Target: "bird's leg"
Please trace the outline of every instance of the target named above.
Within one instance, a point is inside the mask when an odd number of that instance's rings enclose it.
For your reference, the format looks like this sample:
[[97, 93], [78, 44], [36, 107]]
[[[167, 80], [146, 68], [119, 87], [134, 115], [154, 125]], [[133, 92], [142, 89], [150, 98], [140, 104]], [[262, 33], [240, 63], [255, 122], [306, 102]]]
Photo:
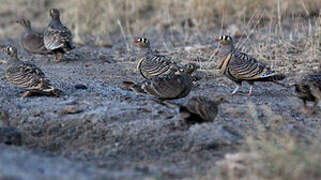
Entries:
[[304, 106], [304, 111], [303, 109], [304, 114], [309, 114], [310, 112], [307, 106], [306, 100], [303, 100]]
[[313, 114], [317, 112], [316, 110], [318, 103], [318, 102], [319, 101], [315, 100], [313, 105], [312, 112]]
[[249, 96], [251, 96], [254, 88], [254, 83], [249, 83], [250, 87], [250, 89], [248, 95]]
[[276, 81], [273, 81], [273, 83], [281, 86], [287, 88], [291, 88], [291, 85], [287, 85]]
[[236, 84], [236, 88], [233, 90], [232, 95], [234, 95], [237, 91], [238, 93], [239, 88], [240, 90], [241, 85], [240, 84]]
[[32, 92], [31, 91], [27, 91], [25, 92], [20, 94], [21, 97], [24, 98], [32, 95]]
[[54, 61], [57, 62], [61, 62], [63, 57], [63, 53], [57, 52], [55, 55], [56, 57]]

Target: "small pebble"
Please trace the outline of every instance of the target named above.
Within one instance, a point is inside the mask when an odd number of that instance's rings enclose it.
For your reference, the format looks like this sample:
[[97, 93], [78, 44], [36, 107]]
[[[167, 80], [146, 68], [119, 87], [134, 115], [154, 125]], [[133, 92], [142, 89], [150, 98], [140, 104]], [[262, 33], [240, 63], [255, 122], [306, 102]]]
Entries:
[[83, 84], [77, 84], [73, 87], [75, 87], [75, 89], [87, 89], [87, 86]]
[[22, 137], [21, 133], [17, 128], [13, 127], [0, 127], [0, 144], [3, 144], [1, 143], [8, 145], [15, 145], [20, 146], [22, 143]]
[[75, 114], [79, 113], [83, 111], [84, 110], [78, 107], [79, 106], [69, 105], [65, 105], [67, 106], [63, 107], [59, 113], [60, 115], [67, 114]]

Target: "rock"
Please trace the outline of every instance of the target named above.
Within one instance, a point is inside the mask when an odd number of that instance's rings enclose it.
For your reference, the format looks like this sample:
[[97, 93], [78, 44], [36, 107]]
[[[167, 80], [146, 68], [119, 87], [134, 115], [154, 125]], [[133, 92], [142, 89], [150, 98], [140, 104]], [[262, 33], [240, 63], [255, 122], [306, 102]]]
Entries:
[[9, 121], [8, 120], [9, 118], [7, 112], [3, 111], [0, 111], [0, 127], [3, 126], [9, 126]]
[[84, 111], [83, 110], [83, 109], [78, 106], [74, 105], [65, 105], [67, 106], [63, 107], [59, 113], [60, 115], [69, 114], [76, 114]]
[[82, 84], [77, 84], [73, 87], [76, 89], [88, 89], [86, 85]]
[[0, 144], [3, 144], [1, 143], [8, 145], [15, 145], [20, 146], [22, 143], [22, 137], [21, 133], [17, 128], [13, 127], [0, 127]]

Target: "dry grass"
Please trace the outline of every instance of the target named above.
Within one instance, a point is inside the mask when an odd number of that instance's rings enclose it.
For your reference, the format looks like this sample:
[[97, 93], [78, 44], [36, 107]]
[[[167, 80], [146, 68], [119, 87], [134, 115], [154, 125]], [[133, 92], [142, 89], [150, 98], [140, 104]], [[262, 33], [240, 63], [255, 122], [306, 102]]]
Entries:
[[162, 1], [154, 0], [86, 0], [82, 1], [76, 0], [65, 1], [61, 0], [32, 0], [28, 1], [24, 0], [18, 0], [14, 1], [8, 0], [3, 0], [0, 10], [2, 15], [6, 15], [8, 20], [2, 20], [5, 26], [3, 29], [6, 33], [2, 32], [0, 36], [5, 36], [16, 29], [12, 27], [8, 24], [9, 20], [21, 16], [25, 16], [33, 20], [34, 25], [44, 27], [48, 21], [48, 9], [52, 7], [56, 7], [63, 10], [63, 22], [73, 29], [76, 34], [90, 34], [96, 36], [105, 36], [109, 37], [120, 32], [120, 25], [124, 27], [126, 35], [135, 35], [143, 33], [149, 29], [155, 27], [160, 29], [195, 28], [195, 30], [209, 30], [218, 27], [224, 27], [229, 24], [234, 23], [246, 23], [250, 21], [252, 24], [271, 22], [275, 23], [280, 22], [285, 18], [290, 17], [304, 17], [319, 16], [321, 7], [321, 2], [317, 0], [271, 0], [263, 0], [259, 1], [253, 0], [226, 0], [222, 1], [202, 0], [188, 0], [184, 1], [176, 0], [166, 0]]
[[250, 148], [250, 151], [232, 154], [227, 154], [224, 160], [218, 162], [216, 167], [210, 171], [207, 175], [201, 178], [202, 180], [213, 179], [227, 179], [231, 180], [242, 179], [254, 180], [257, 179], [267, 179], [271, 180], [284, 179], [298, 180], [305, 179], [319, 179], [321, 176], [320, 170], [321, 166], [320, 162], [321, 160], [321, 148], [320, 143], [306, 144], [299, 143], [291, 137], [285, 136], [278, 136], [260, 141], [256, 140], [250, 139], [248, 141]]
[[[319, 179], [321, 176], [320, 167], [321, 169], [321, 145], [318, 134], [316, 137], [307, 136], [304, 134], [300, 134], [294, 135], [283, 128], [286, 123], [286, 119], [272, 112], [269, 106], [263, 105], [256, 107], [256, 105], [249, 103], [248, 105], [249, 115], [255, 123], [256, 128], [251, 130], [252, 132], [247, 136], [246, 141], [240, 152], [231, 154], [226, 154], [224, 159], [217, 162], [215, 167], [208, 171], [206, 175], [196, 178], [200, 180], [210, 180], [214, 179], [225, 180], [234, 180], [241, 179], [252, 180], [263, 179], [274, 180], [289, 179], [293, 180], [310, 179]], [[259, 110], [263, 112], [263, 117]]]

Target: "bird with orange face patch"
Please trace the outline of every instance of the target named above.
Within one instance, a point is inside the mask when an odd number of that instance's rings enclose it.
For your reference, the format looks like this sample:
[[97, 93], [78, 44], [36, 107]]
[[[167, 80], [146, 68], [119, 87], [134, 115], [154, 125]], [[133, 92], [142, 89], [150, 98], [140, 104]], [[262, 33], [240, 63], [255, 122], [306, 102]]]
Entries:
[[285, 79], [284, 75], [277, 73], [258, 61], [253, 57], [246, 54], [236, 49], [235, 50], [233, 39], [229, 36], [225, 35], [215, 39], [220, 43], [218, 49], [216, 49], [215, 54], [219, 58], [218, 66], [222, 73], [226, 76], [231, 80], [236, 83], [237, 86], [232, 93], [233, 96], [241, 87], [243, 81], [248, 82], [250, 86], [250, 90], [248, 95], [252, 95], [254, 84], [254, 82], [261, 81], [270, 81], [280, 85], [283, 85], [276, 81]]
[[188, 74], [192, 74], [198, 67], [197, 65], [193, 63], [189, 63], [184, 66], [180, 64], [175, 62], [171, 57], [154, 53], [150, 45], [150, 41], [148, 39], [144, 38], [137, 38], [133, 41], [137, 46], [139, 49], [140, 57], [138, 58], [137, 69], [140, 73], [145, 79], [149, 79], [152, 77], [161, 75], [172, 74], [179, 74], [183, 73]]

